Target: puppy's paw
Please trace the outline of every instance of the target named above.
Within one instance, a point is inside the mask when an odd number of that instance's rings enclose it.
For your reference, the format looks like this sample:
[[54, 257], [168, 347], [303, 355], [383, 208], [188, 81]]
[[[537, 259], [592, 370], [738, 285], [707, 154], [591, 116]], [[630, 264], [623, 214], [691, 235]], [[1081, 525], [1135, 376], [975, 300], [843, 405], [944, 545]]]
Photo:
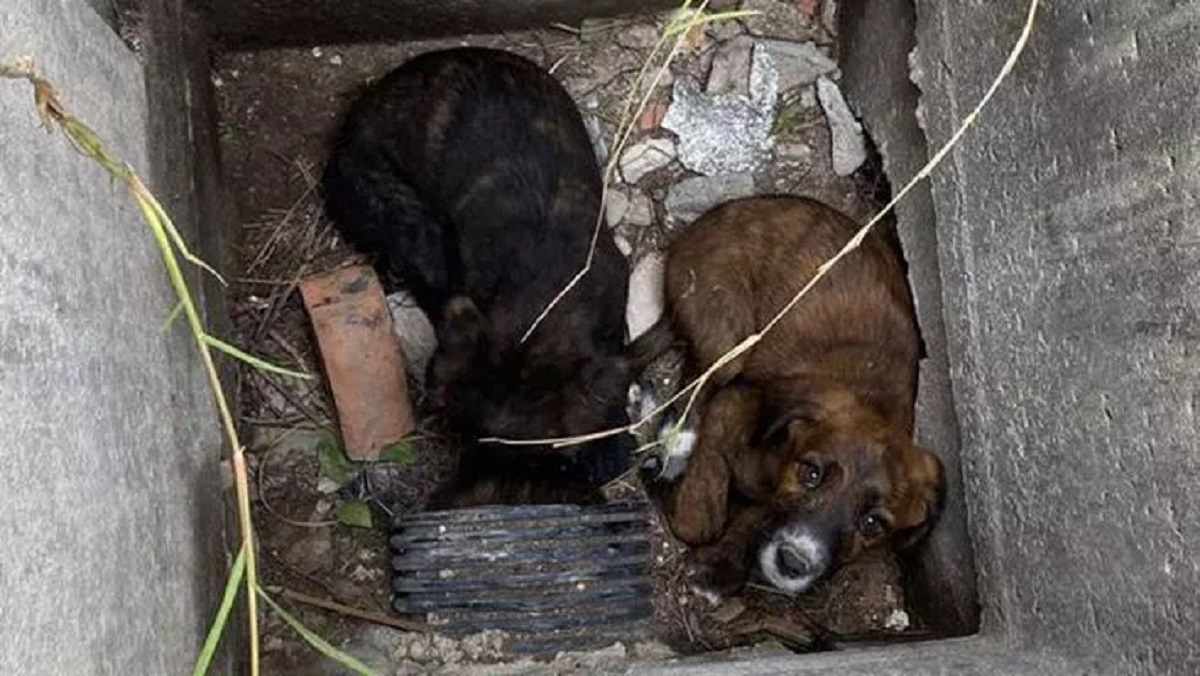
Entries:
[[690, 456], [695, 447], [697, 440], [697, 434], [695, 430], [686, 428], [676, 429], [672, 426], [669, 428], [665, 428], [660, 437], [663, 441], [663, 457], [662, 480], [673, 482], [679, 479], [686, 470]]
[[662, 443], [644, 456], [639, 468], [639, 472], [645, 485], [650, 486], [654, 484], [673, 484], [681, 478], [686, 470], [689, 458], [697, 440], [696, 431], [684, 428], [664, 438], [660, 437]]

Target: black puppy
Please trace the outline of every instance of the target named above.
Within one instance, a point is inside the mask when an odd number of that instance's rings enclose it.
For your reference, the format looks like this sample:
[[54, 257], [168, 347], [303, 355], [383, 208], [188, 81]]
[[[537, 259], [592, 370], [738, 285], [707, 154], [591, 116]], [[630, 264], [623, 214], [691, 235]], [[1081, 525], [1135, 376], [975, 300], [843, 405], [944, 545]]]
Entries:
[[626, 399], [634, 368], [625, 345], [624, 315], [628, 276], [627, 263], [608, 236], [600, 236], [590, 272], [566, 295], [525, 342], [521, 339], [545, 307], [584, 265], [601, 205], [602, 180], [593, 149], [575, 104], [560, 84], [539, 66], [515, 54], [490, 49], [464, 48], [426, 53], [407, 62], [374, 85], [353, 105], [323, 176], [327, 211], [351, 245], [372, 256], [387, 289], [407, 288], [438, 328], [439, 347], [431, 363], [428, 381], [431, 401], [467, 442], [455, 483], [435, 500], [443, 506], [509, 502], [584, 501], [598, 498], [597, 487], [628, 467], [631, 439], [619, 437], [564, 451], [476, 444], [478, 437], [533, 438], [572, 436], [627, 424]]

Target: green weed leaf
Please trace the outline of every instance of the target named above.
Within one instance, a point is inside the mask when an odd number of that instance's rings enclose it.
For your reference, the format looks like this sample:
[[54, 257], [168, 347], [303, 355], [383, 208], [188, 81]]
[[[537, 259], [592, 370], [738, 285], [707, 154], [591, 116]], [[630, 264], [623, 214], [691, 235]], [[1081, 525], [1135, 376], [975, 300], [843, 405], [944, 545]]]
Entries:
[[369, 506], [363, 501], [357, 500], [346, 502], [339, 506], [335, 512], [335, 517], [340, 524], [351, 527], [362, 528], [368, 529], [373, 527], [373, 519]]

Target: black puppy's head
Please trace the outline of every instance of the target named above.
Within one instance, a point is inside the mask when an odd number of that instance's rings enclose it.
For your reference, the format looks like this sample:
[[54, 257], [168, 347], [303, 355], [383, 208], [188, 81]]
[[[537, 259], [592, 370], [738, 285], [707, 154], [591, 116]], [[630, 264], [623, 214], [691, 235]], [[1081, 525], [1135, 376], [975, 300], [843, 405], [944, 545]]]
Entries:
[[[440, 344], [430, 366], [428, 383], [431, 402], [456, 432], [468, 438], [545, 439], [580, 436], [629, 424], [626, 403], [632, 368], [629, 359], [621, 355], [589, 354], [580, 348], [569, 360], [539, 353], [537, 344], [517, 352], [497, 350], [489, 338], [487, 317], [466, 297], [456, 297], [447, 304], [439, 333]], [[627, 469], [633, 444], [626, 434], [572, 446], [565, 452], [592, 482], [603, 483]], [[538, 447], [530, 452], [545, 452], [547, 447]]]

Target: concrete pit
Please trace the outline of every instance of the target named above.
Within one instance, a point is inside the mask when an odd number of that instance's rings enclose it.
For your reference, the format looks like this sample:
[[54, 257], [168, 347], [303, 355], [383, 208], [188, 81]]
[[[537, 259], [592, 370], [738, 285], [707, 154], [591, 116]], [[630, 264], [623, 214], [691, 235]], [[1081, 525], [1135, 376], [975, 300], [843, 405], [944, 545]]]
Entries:
[[[503, 656], [493, 635], [454, 645], [296, 607], [311, 627], [387, 671], [510, 672], [1181, 674], [1199, 670], [1199, 518], [1190, 498], [1200, 486], [1195, 403], [1199, 227], [1192, 216], [1199, 164], [1189, 142], [1200, 126], [1194, 105], [1200, 73], [1181, 56], [1200, 47], [1200, 17], [1179, 3], [1087, 0], [1043, 8], [1026, 54], [962, 144], [895, 211], [929, 358], [922, 365], [917, 436], [945, 458], [952, 484], [944, 520], [916, 561], [871, 563], [806, 612], [849, 629], [910, 619], [910, 642], [855, 643], [846, 650], [800, 655], [768, 645], [715, 652], [686, 649], [688, 614], [663, 603], [677, 630], [654, 643], [560, 658], [549, 665], [488, 663]], [[1, 510], [8, 539], [0, 564], [8, 600], [0, 627], [0, 671], [7, 673], [175, 673], [190, 664], [217, 601], [225, 568], [219, 434], [183, 327], [159, 332], [172, 297], [136, 211], [59, 138], [39, 132], [25, 83], [0, 80], [1, 218], [17, 235], [0, 239], [0, 398], [12, 429]], [[286, 363], [314, 367], [313, 352], [294, 326], [303, 315], [291, 286], [302, 264], [319, 267], [339, 252], [310, 189], [332, 127], [355, 88], [421, 50], [465, 41], [509, 48], [554, 68], [603, 139], [612, 138], [611, 110], [666, 6], [539, 0], [476, 3], [183, 0], [0, 1], [1, 61], [29, 54], [57, 85], [64, 101], [146, 177], [203, 257], [238, 280], [230, 290], [193, 275], [213, 331]], [[648, 260], [709, 196], [775, 190], [815, 195], [864, 220], [941, 146], [997, 73], [1024, 20], [1024, 3], [841, 2], [835, 15], [808, 1], [745, 0], [768, 17], [708, 26], [654, 98], [664, 104], [632, 142], [673, 148], [674, 158], [658, 167], [651, 151], [626, 162], [615, 233], [635, 263]], [[381, 532], [336, 524], [338, 504], [384, 485], [391, 505], [414, 506], [445, 469], [446, 450], [428, 439], [430, 459], [344, 488], [324, 474], [320, 428], [331, 414], [319, 388], [299, 389], [226, 368], [252, 452], [265, 582], [373, 609], [387, 608], [387, 547]], [[688, 109], [702, 118], [714, 63], [740, 69], [746, 45], [766, 44], [791, 70], [826, 68], [879, 156], [850, 177], [835, 174], [831, 138], [828, 101], [811, 82], [777, 90], [771, 152], [726, 166], [696, 157], [671, 117], [680, 81], [697, 81]], [[263, 650], [273, 673], [329, 673], [275, 619], [267, 619]], [[219, 667], [240, 674], [242, 649], [234, 635]]]

